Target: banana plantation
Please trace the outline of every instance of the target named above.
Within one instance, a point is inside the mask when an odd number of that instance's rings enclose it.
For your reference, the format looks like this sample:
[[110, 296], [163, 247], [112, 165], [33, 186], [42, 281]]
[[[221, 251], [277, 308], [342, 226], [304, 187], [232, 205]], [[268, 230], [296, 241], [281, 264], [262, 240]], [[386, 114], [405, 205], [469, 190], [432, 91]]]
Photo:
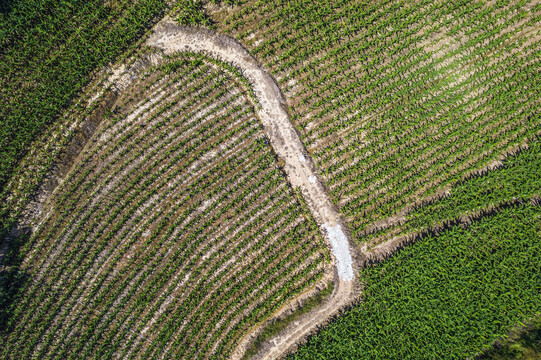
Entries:
[[[528, 331], [538, 331], [541, 306], [541, 3], [537, 0], [383, 0], [371, 1], [347, 0], [92, 0], [88, 1], [16, 0], [0, 2], [0, 353], [1, 359], [487, 359], [508, 345], [520, 359], [541, 355], [541, 344]], [[531, 344], [526, 351], [513, 342]]]

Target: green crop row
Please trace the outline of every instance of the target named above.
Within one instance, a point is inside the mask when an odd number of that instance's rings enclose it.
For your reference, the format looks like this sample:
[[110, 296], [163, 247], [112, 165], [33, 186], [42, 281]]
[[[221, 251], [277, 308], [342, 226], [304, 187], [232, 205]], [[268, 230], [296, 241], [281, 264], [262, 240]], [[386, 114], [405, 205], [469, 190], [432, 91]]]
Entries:
[[283, 86], [292, 108], [293, 119], [327, 186], [335, 203], [345, 216], [355, 237], [359, 239], [372, 224], [403, 211], [415, 203], [460, 180], [470, 172], [486, 166], [503, 154], [511, 152], [540, 134], [539, 72], [541, 44], [536, 20], [541, 14], [541, 8], [531, 1], [486, 3], [481, 2], [381, 1], [368, 3], [289, 1], [276, 0], [269, 3], [253, 1], [224, 20], [223, 29], [241, 39], [256, 57], [268, 66]]
[[7, 321], [2, 333], [2, 356], [6, 358], [133, 358], [139, 356], [158, 359], [166, 350], [174, 358], [227, 357], [244, 334], [299, 293], [314, 285], [321, 277], [328, 259], [320, 233], [301, 198], [288, 184], [254, 111], [249, 84], [234, 70], [216, 60], [192, 54], [184, 54], [163, 59], [164, 63], [145, 71], [140, 81], [124, 91], [84, 149], [47, 207], [40, 226], [21, 247], [21, 263], [16, 270], [30, 279], [19, 287], [18, 295], [7, 309]]
[[395, 236], [420, 233], [443, 228], [454, 223], [466, 223], [477, 217], [500, 207], [515, 203], [526, 203], [539, 201], [541, 197], [541, 144], [537, 138], [529, 144], [528, 148], [520, 151], [514, 156], [509, 157], [499, 164], [497, 168], [492, 170], [488, 169], [481, 173], [472, 174], [470, 178], [459, 182], [451, 190], [448, 196], [417, 205], [403, 217], [400, 223], [380, 230], [376, 229], [367, 236], [365, 241], [369, 243], [378, 243]]

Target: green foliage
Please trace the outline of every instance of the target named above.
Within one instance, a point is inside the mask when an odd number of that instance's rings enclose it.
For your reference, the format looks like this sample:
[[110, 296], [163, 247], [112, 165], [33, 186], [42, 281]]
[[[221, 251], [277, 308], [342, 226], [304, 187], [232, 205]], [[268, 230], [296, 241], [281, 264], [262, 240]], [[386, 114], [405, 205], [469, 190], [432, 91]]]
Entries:
[[213, 27], [213, 24], [207, 15], [204, 8], [201, 0], [178, 0], [172, 10], [172, 14], [174, 14], [176, 20], [179, 24], [187, 26], [200, 26]]
[[[0, 129], [0, 190], [4, 187], [16, 171], [18, 162], [27, 152], [32, 144], [66, 109], [89, 81], [94, 71], [115, 61], [144, 35], [145, 31], [162, 15], [167, 7], [165, 0], [121, 0], [113, 1], [91, 0], [58, 1], [46, 0], [13, 0], [7, 5], [3, 2], [0, 19], [0, 121], [3, 125]], [[8, 228], [12, 214], [1, 213], [2, 228]], [[0, 192], [0, 198], [7, 195]]]
[[[215, 28], [215, 24], [207, 14], [204, 6], [206, 2], [203, 0], [177, 0], [174, 5], [171, 13], [173, 17], [180, 25], [189, 26], [202, 26], [214, 29]], [[208, 0], [215, 5], [226, 5], [228, 6], [239, 5], [241, 1], [237, 0]]]
[[432, 231], [450, 224], [468, 222], [472, 219], [499, 207], [514, 203], [527, 203], [531, 201], [539, 201], [541, 194], [541, 141], [536, 137], [526, 149], [519, 151], [519, 153], [504, 160], [498, 168], [493, 170], [487, 170], [482, 173], [476, 173], [469, 178], [459, 182], [452, 188], [450, 195], [443, 198], [439, 198], [415, 207], [400, 223], [382, 230], [375, 230], [363, 240], [368, 241], [374, 238], [386, 239], [394, 236]]
[[520, 204], [502, 210], [493, 216], [484, 218], [467, 228], [456, 226], [437, 237], [428, 237], [406, 248], [379, 265], [361, 270], [361, 278], [366, 284], [363, 302], [311, 338], [291, 359], [464, 359], [488, 348], [493, 341], [506, 334], [516, 325], [527, 322], [534, 314], [541, 312], [541, 296], [538, 267], [541, 260], [541, 207]]

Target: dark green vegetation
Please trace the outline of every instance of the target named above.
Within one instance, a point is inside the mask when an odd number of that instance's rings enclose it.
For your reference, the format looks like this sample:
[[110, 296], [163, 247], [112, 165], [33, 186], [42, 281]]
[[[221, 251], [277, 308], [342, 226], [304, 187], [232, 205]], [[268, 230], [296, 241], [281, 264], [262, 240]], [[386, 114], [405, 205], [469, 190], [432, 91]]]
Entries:
[[530, 314], [541, 311], [541, 295], [539, 291], [539, 277], [530, 275], [538, 272], [538, 266], [541, 261], [539, 246], [530, 246], [540, 238], [541, 208], [526, 205], [516, 209], [505, 209], [495, 216], [479, 221], [466, 230], [459, 227], [454, 228], [436, 238], [428, 237], [419, 243], [412, 245], [381, 265], [364, 270], [361, 275], [367, 284], [363, 303], [353, 310], [345, 314], [329, 327], [310, 339], [309, 343], [291, 358], [300, 359], [411, 359], [430, 358], [463, 359], [483, 350], [517, 323], [527, 322]]
[[1, 357], [6, 359], [125, 358], [158, 359], [165, 353], [176, 359], [227, 358], [241, 337], [259, 322], [263, 321], [298, 294], [315, 285], [325, 271], [328, 255], [318, 228], [302, 200], [288, 183], [253, 108], [250, 92], [239, 86], [244, 81], [225, 64], [192, 54], [181, 54], [148, 71], [119, 96], [57, 191], [45, 205], [41, 224], [23, 246], [20, 253], [19, 273], [28, 277], [10, 307], [10, 316], [0, 338]]
[[478, 215], [458, 225], [447, 224], [439, 230], [439, 235], [430, 232], [418, 242], [411, 244], [384, 262], [362, 270], [361, 277], [366, 284], [362, 303], [311, 338], [306, 346], [290, 358], [299, 359], [417, 359], [424, 358], [463, 359], [485, 350], [495, 341], [504, 336], [516, 326], [527, 324], [532, 315], [541, 312], [541, 280], [539, 270], [541, 259], [541, 209], [538, 198], [541, 187], [541, 178], [538, 170], [541, 166], [541, 143], [534, 141], [530, 148], [505, 161], [501, 168], [480, 177], [474, 177], [452, 189], [451, 197], [433, 203], [429, 207], [434, 214], [427, 218], [429, 223], [437, 216], [446, 219], [467, 209]]
[[172, 9], [172, 13], [175, 17], [179, 24], [187, 26], [204, 26], [209, 28], [213, 28], [213, 23], [208, 17], [201, 1], [187, 0], [178, 0]]
[[[94, 72], [116, 60], [143, 37], [145, 33], [167, 8], [164, 0], [116, 0], [110, 1], [90, 0], [59, 1], [55, 0], [2, 0], [0, 4], [0, 123], [0, 198], [3, 202], [0, 214], [0, 234], [4, 233], [5, 228], [13, 217], [12, 209], [4, 207], [6, 194], [4, 190], [7, 183], [15, 173], [20, 160], [50, 125], [56, 121], [90, 81]], [[34, 183], [28, 182], [22, 192], [31, 193], [34, 189]]]

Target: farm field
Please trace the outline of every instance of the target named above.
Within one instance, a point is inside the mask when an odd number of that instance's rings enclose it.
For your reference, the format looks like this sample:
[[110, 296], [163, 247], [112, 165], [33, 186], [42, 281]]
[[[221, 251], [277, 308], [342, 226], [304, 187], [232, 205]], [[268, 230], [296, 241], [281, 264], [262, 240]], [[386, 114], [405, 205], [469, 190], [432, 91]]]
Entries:
[[197, 55], [184, 54], [179, 58], [168, 58], [142, 75], [140, 81], [124, 90], [77, 160], [61, 186], [44, 207], [42, 222], [23, 246], [21, 271], [32, 276], [22, 288], [8, 327], [10, 336], [2, 339], [2, 358], [28, 358], [159, 358], [164, 351], [178, 358], [193, 358], [217, 354], [223, 359], [246, 331], [321, 279], [328, 256], [320, 233], [302, 199], [287, 182], [256, 116], [249, 95], [240, 86], [237, 78], [223, 69], [224, 65]]
[[506, 159], [497, 168], [473, 175], [472, 177], [455, 184], [449, 195], [444, 198], [436, 199], [414, 207], [401, 221], [380, 230], [375, 230], [367, 237], [380, 238], [377, 240], [368, 240], [372, 242], [381, 242], [394, 238], [411, 235], [421, 236], [429, 232], [437, 232], [456, 224], [467, 224], [483, 216], [487, 216], [508, 206], [539, 201], [541, 194], [541, 149], [538, 137], [526, 149], [520, 150], [517, 154]]
[[[540, 95], [541, 5], [535, 1], [459, 2], [321, 2], [251, 1], [236, 13], [220, 11], [211, 14], [221, 30], [239, 39], [276, 77], [291, 107], [292, 119], [333, 200], [341, 212], [358, 247], [367, 254], [368, 266], [388, 257], [394, 265], [394, 252], [416, 241], [428, 242], [447, 231], [460, 241], [472, 241], [469, 235], [460, 235], [461, 226], [497, 226], [489, 219], [525, 202], [533, 210], [524, 215], [525, 227], [539, 224], [537, 212], [540, 187], [538, 179], [540, 160], [537, 142], [541, 132]], [[387, 293], [378, 277], [368, 267], [360, 272], [361, 283], [378, 290], [363, 291], [361, 307], [339, 318], [328, 329], [320, 330], [294, 358], [449, 358], [463, 358], [480, 352], [517, 325], [511, 318], [500, 327], [493, 327], [500, 319], [493, 318], [484, 324], [469, 323], [471, 330], [482, 328], [473, 338], [453, 345], [454, 352], [433, 340], [408, 343], [394, 353], [387, 347], [396, 340], [397, 328], [378, 323], [382, 298], [390, 302], [396, 293]], [[446, 329], [434, 319], [413, 319], [402, 312], [400, 301], [395, 307], [405, 318], [392, 318], [395, 326], [400, 321], [412, 321], [433, 330], [426, 340], [468, 333], [470, 328]], [[479, 293], [500, 294], [497, 288], [469, 288], [472, 310], [487, 307], [485, 300], [474, 296]], [[532, 279], [524, 279], [525, 290], [535, 289], [539, 271], [520, 262], [515, 271], [529, 269]], [[433, 259], [445, 248], [427, 245], [426, 266], [435, 266], [443, 261]], [[372, 335], [359, 336], [361, 326], [371, 312], [375, 312]], [[538, 247], [540, 233], [532, 229], [522, 245]], [[464, 279], [457, 279], [457, 297], [469, 295]], [[430, 304], [438, 301], [423, 298], [413, 316], [425, 314], [424, 301]], [[386, 332], [378, 345], [368, 339], [379, 331]], [[399, 284], [401, 271], [396, 264], [396, 286], [413, 287], [412, 283]], [[515, 164], [523, 156], [522, 151], [532, 146], [528, 161]], [[511, 233], [498, 230], [490, 235], [498, 238], [513, 237]], [[525, 321], [541, 311], [534, 306], [527, 309]], [[507, 306], [520, 308], [522, 299], [514, 297]], [[513, 273], [504, 272], [498, 283], [512, 280]], [[446, 287], [442, 284], [433, 288], [434, 298]], [[489, 270], [480, 266], [467, 269], [475, 273]], [[426, 279], [441, 281], [428, 269]], [[446, 308], [440, 302], [433, 309]], [[496, 259], [487, 262], [496, 268]], [[463, 253], [448, 255], [460, 257]]]
[[364, 237], [383, 219], [398, 215], [417, 202], [460, 180], [473, 170], [488, 166], [540, 133], [539, 70], [541, 5], [534, 1], [462, 2], [419, 1], [337, 2], [277, 1], [268, 2], [252, 1], [232, 15], [216, 14], [224, 22], [223, 31], [241, 39], [256, 57], [268, 67], [279, 81], [291, 106], [292, 118], [335, 203], [340, 209], [357, 241], [372, 246]]
[[361, 276], [366, 282], [364, 301], [314, 337], [289, 359], [411, 359], [430, 358], [465, 359], [489, 348], [490, 344], [515, 326], [529, 322], [531, 314], [540, 312], [539, 277], [530, 275], [538, 273], [541, 207], [526, 204], [511, 208], [507, 208], [490, 217], [485, 217], [465, 229], [455, 226], [436, 237], [430, 236], [406, 248], [382, 263], [363, 270]]
[[[502, 168], [464, 182], [454, 188], [450, 197], [433, 203], [427, 210], [431, 213], [444, 214], [456, 221], [447, 224], [437, 232], [433, 230], [415, 243], [409, 245], [384, 262], [362, 270], [361, 277], [366, 283], [363, 302], [310, 340], [292, 359], [341, 359], [345, 358], [368, 359], [408, 359], [431, 358], [461, 359], [470, 358], [484, 350], [511, 330], [530, 323], [532, 315], [541, 313], [541, 294], [539, 290], [539, 274], [541, 225], [540, 190], [541, 142], [535, 141], [530, 148], [504, 162]], [[412, 214], [412, 218], [427, 218], [422, 208]], [[468, 203], [469, 217], [459, 207]], [[457, 218], [454, 211], [464, 214]]]
[[434, 359], [498, 358], [503, 345], [532, 354], [541, 313], [540, 270], [541, 216], [541, 3], [537, 0], [458, 1], [196, 0], [81, 1], [17, 0], [0, 4], [0, 359]]

